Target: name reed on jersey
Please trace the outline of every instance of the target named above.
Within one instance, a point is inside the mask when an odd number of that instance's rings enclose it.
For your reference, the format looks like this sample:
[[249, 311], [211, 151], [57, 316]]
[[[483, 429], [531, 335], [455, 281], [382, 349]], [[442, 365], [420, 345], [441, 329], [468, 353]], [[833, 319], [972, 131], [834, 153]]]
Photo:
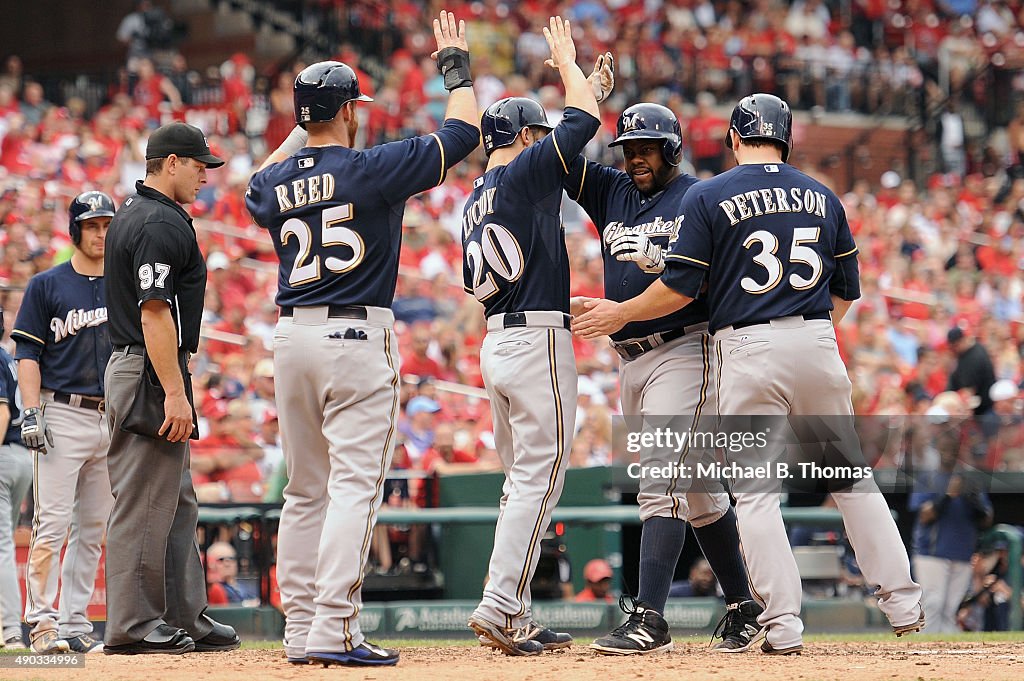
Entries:
[[274, 189], [281, 213], [331, 199], [335, 191], [336, 183], [334, 176], [330, 173], [321, 174], [297, 179], [288, 184], [275, 185]]

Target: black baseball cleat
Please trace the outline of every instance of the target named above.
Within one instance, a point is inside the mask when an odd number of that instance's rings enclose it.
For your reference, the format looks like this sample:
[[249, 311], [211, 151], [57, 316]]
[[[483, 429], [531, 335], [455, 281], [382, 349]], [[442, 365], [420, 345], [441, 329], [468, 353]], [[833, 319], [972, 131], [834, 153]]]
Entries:
[[793, 646], [781, 648], [777, 648], [773, 646], [765, 638], [760, 648], [763, 653], [769, 655], [787, 656], [790, 655], [800, 655], [803, 650], [803, 646], [800, 644]]
[[[555, 632], [532, 621], [523, 632], [527, 639], [536, 641], [541, 643], [545, 651], [563, 649], [571, 647], [574, 641], [571, 635], [564, 633]], [[488, 647], [497, 649], [500, 647], [488, 637], [481, 634], [478, 638], [482, 647]]]
[[764, 635], [764, 628], [758, 623], [757, 619], [764, 609], [760, 604], [753, 600], [747, 600], [738, 603], [728, 604], [726, 613], [718, 624], [712, 636], [711, 650], [715, 652], [730, 653], [739, 653], [749, 651]]
[[538, 655], [544, 652], [545, 648], [542, 643], [528, 636], [529, 626], [518, 629], [507, 629], [474, 614], [469, 619], [468, 626], [481, 637], [487, 639], [504, 654], [512, 656], [529, 656]]
[[[627, 621], [604, 637], [596, 640], [589, 646], [601, 654], [610, 655], [639, 655], [671, 650], [673, 646], [668, 625], [663, 616], [655, 610], [650, 609], [648, 605], [632, 597], [623, 595], [619, 600], [619, 607], [626, 613], [630, 615]], [[626, 598], [630, 600], [630, 606], [626, 606]]]
[[240, 648], [240, 640], [233, 628], [212, 620], [213, 628], [205, 637], [195, 639], [195, 652], [220, 652], [234, 650]]
[[195, 642], [184, 629], [180, 629], [166, 624], [161, 624], [142, 640], [133, 643], [114, 645], [104, 645], [103, 652], [108, 655], [167, 654], [174, 654], [178, 655], [195, 651]]
[[382, 648], [364, 640], [361, 644], [346, 652], [308, 652], [306, 658], [309, 664], [321, 664], [326, 668], [331, 665], [350, 666], [388, 666], [397, 664], [399, 660], [399, 651]]

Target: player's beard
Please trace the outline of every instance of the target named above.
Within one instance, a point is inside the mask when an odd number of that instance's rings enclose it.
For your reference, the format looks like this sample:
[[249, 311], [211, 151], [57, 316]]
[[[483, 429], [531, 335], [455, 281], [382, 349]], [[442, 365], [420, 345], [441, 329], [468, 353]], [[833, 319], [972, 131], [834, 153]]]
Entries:
[[674, 167], [667, 164], [664, 164], [655, 169], [648, 166], [651, 174], [642, 178], [638, 178], [634, 176], [632, 178], [638, 189], [645, 195], [650, 196], [661, 192], [674, 178]]

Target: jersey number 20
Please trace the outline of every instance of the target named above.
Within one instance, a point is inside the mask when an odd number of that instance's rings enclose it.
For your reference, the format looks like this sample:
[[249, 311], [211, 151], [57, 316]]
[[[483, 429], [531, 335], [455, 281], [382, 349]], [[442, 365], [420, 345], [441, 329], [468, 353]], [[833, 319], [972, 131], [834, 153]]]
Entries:
[[[342, 274], [356, 268], [365, 256], [365, 245], [360, 235], [351, 229], [338, 225], [353, 218], [352, 204], [349, 203], [325, 209], [321, 212], [320, 237], [320, 247], [343, 245], [353, 250], [351, 257], [344, 259], [325, 255], [323, 264], [331, 273]], [[293, 234], [298, 244], [298, 250], [288, 280], [290, 286], [298, 286], [319, 280], [321, 276], [321, 257], [318, 253], [310, 257], [314, 235], [309, 224], [298, 218], [290, 218], [283, 224], [280, 236], [282, 245], [286, 245]]]
[[[757, 244], [761, 250], [753, 256], [753, 261], [768, 271], [767, 283], [761, 284], [751, 277], [743, 277], [739, 283], [746, 292], [756, 295], [761, 295], [775, 288], [783, 278], [783, 263], [776, 255], [779, 245], [777, 237], [769, 231], [759, 230], [749, 235], [742, 245], [748, 250]], [[788, 262], [807, 264], [811, 269], [811, 278], [805, 278], [795, 273], [789, 275], [789, 283], [796, 290], [805, 290], [815, 287], [823, 271], [823, 264], [820, 256], [814, 249], [802, 244], [817, 243], [820, 233], [820, 228], [816, 227], [793, 228], [793, 238]]]
[[[519, 244], [508, 229], [500, 225], [489, 223], [482, 227], [480, 241], [470, 241], [465, 246], [465, 254], [472, 273], [473, 294], [481, 303], [499, 291], [494, 279], [493, 273], [509, 282], [515, 281], [522, 275], [524, 268], [524, 258]], [[491, 272], [485, 271], [485, 264]]]

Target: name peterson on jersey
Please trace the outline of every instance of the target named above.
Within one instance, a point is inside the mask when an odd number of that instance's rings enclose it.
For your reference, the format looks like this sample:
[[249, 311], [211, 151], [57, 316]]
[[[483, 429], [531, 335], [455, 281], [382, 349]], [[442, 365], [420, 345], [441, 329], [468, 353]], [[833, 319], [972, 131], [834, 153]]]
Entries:
[[672, 220], [666, 220], [659, 215], [653, 221], [632, 226], [625, 226], [622, 221], [610, 221], [606, 226], [602, 234], [605, 245], [609, 246], [615, 239], [624, 234], [642, 234], [650, 238], [663, 236], [668, 237], [669, 241], [674, 241], [683, 222], [685, 216], [680, 216]]
[[58, 343], [70, 336], [75, 335], [84, 328], [99, 326], [107, 322], [107, 307], [102, 307], [91, 310], [78, 309], [69, 311], [63, 320], [57, 317], [52, 318], [49, 326], [54, 335], [54, 342]]

